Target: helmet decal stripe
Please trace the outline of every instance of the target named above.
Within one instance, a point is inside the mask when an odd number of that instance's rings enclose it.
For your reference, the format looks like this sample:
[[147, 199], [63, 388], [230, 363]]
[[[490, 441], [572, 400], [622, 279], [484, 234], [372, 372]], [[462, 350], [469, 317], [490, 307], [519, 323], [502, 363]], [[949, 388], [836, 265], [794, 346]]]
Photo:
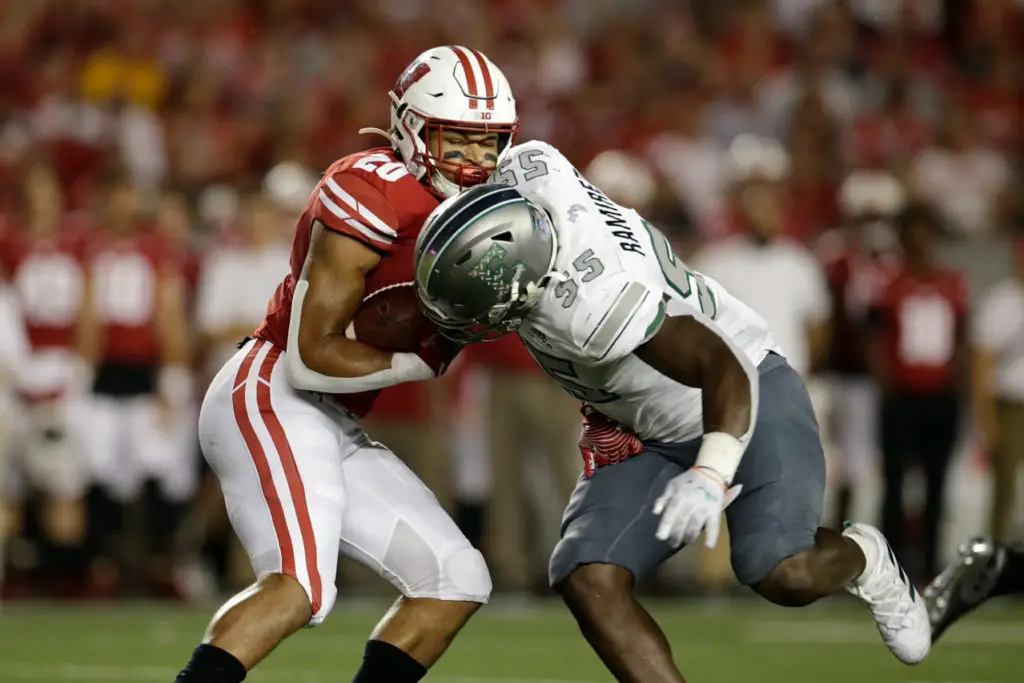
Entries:
[[425, 76], [430, 72], [430, 66], [426, 62], [416, 61], [408, 66], [399, 78], [393, 90], [395, 94], [398, 98], [402, 98], [409, 88]]
[[477, 50], [470, 48], [470, 52], [474, 55], [479, 65], [482, 75], [487, 101], [486, 105], [488, 109], [493, 110], [495, 97], [494, 86], [487, 61], [481, 53]]
[[474, 197], [458, 208], [455, 212], [448, 216], [441, 216], [437, 222], [430, 226], [430, 234], [426, 236], [423, 252], [440, 251], [452, 237], [464, 227], [489, 209], [500, 205], [517, 201], [525, 201], [522, 195], [514, 189], [509, 187], [481, 186], [489, 188], [485, 191], [481, 191]]
[[457, 56], [464, 71], [469, 92], [468, 97], [470, 109], [478, 109], [478, 104], [477, 99], [479, 96], [477, 86], [476, 77], [468, 55], [464, 52], [463, 48], [455, 45], [450, 47]]

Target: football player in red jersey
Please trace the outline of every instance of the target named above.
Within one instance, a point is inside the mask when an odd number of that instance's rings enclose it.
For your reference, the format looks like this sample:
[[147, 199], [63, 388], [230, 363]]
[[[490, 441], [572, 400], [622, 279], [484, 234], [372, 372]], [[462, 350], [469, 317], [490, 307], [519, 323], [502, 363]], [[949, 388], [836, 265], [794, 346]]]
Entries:
[[[180, 363], [163, 364], [160, 377], [161, 393], [160, 399], [162, 438], [160, 446], [168, 463], [178, 463], [173, 467], [188, 468], [188, 475], [173, 483], [165, 478], [161, 481], [162, 485], [146, 497], [151, 513], [151, 527], [148, 535], [150, 564], [148, 569], [149, 587], [155, 597], [182, 598], [185, 588], [176, 578], [176, 569], [185, 554], [191, 550], [171, 541], [176, 535], [184, 514], [183, 506], [197, 494], [199, 484], [196, 472], [200, 462], [196, 429], [198, 406], [196, 375], [197, 343], [189, 337], [182, 348]], [[164, 191], [157, 202], [153, 236], [167, 276], [172, 278], [174, 317], [182, 316], [185, 322], [193, 320], [200, 261], [190, 242], [193, 232], [192, 218], [187, 198], [179, 192]]]
[[968, 299], [966, 284], [960, 273], [943, 267], [937, 262], [935, 243], [938, 226], [933, 212], [925, 206], [908, 206], [899, 219], [900, 237], [903, 248], [903, 265], [881, 292], [868, 317], [872, 330], [868, 342], [868, 361], [881, 390], [880, 437], [885, 483], [882, 529], [897, 557], [905, 553], [904, 534], [903, 490], [906, 469], [918, 459], [924, 471], [926, 483], [922, 572], [929, 580], [938, 573], [938, 545], [946, 479], [959, 426], [960, 398], [967, 374], [966, 324]]
[[838, 456], [831, 461], [839, 484], [835, 517], [838, 523], [848, 519], [874, 519], [880, 506], [882, 469], [876, 441], [878, 401], [878, 388], [867, 367], [864, 352], [866, 315], [879, 292], [896, 272], [899, 264], [899, 247], [894, 222], [905, 203], [905, 191], [897, 178], [887, 171], [856, 170], [844, 180], [839, 193], [845, 220], [843, 225], [827, 232], [819, 238], [816, 250], [823, 263], [832, 299], [834, 333], [830, 335], [827, 366], [831, 418], [828, 423]]
[[[42, 516], [44, 570], [60, 595], [84, 578], [84, 557], [81, 545], [85, 529], [82, 499], [89, 482], [85, 458], [81, 419], [88, 374], [80, 357], [78, 330], [87, 283], [79, 246], [64, 221], [62, 192], [54, 170], [44, 166], [33, 166], [25, 175], [20, 227], [5, 239], [1, 266], [11, 284], [27, 335], [28, 354], [14, 370], [18, 402], [11, 425], [15, 430], [15, 468], [23, 481], [45, 495]], [[25, 487], [15, 485], [11, 502], [16, 502]], [[11, 520], [17, 517], [13, 504], [7, 511]]]
[[[106, 538], [120, 529], [124, 505], [137, 497], [146, 483], [156, 481], [159, 493], [146, 499], [156, 505], [149, 510], [151, 546], [167, 552], [175, 526], [195, 488], [197, 470], [195, 453], [174, 449], [172, 406], [179, 405], [186, 387], [187, 337], [183, 300], [183, 284], [178, 261], [141, 221], [138, 192], [128, 177], [116, 175], [106, 179], [98, 229], [88, 245], [87, 264], [91, 286], [87, 306], [86, 346], [95, 371], [89, 417], [89, 458], [96, 486], [90, 497], [90, 542], [103, 560]], [[116, 564], [97, 561], [93, 578], [109, 589], [116, 581]], [[166, 569], [151, 568], [156, 573], [166, 573]]]
[[237, 683], [282, 640], [301, 627], [320, 624], [332, 608], [337, 592], [334, 583], [339, 549], [374, 569], [401, 591], [401, 597], [373, 631], [355, 679], [358, 683], [409, 683], [421, 679], [492, 590], [490, 576], [481, 554], [474, 549], [423, 483], [390, 450], [368, 438], [356, 419], [368, 413], [379, 389], [399, 383], [433, 378], [441, 373], [455, 352], [433, 334], [415, 353], [386, 353], [350, 338], [345, 332], [364, 297], [391, 285], [413, 282], [414, 243], [425, 219], [442, 199], [487, 179], [514, 141], [518, 126], [514, 99], [503, 73], [477, 50], [447, 45], [423, 52], [404, 72], [391, 92], [391, 128], [385, 134], [391, 145], [349, 155], [328, 167], [296, 225], [290, 271], [270, 302], [264, 322], [211, 382], [201, 411], [199, 429], [204, 454], [219, 479], [231, 521], [250, 557], [258, 581], [226, 604], [213, 619], [202, 643], [177, 678], [178, 683]]

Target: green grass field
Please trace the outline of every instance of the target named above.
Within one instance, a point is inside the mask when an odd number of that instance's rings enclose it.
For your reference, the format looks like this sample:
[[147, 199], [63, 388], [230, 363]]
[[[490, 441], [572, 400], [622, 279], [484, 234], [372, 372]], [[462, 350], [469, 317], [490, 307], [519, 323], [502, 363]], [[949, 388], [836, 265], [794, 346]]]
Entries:
[[[928, 683], [1019, 683], [1024, 680], [1024, 605], [992, 605], [951, 631], [923, 665], [908, 668], [895, 660], [883, 646], [864, 607], [844, 602], [805, 610], [782, 610], [752, 600], [726, 603], [702, 602], [657, 603], [656, 614], [667, 631], [680, 664], [691, 683]], [[120, 607], [71, 608], [60, 606], [6, 605], [0, 613], [0, 682], [65, 683], [79, 681], [171, 683], [203, 629], [211, 611], [140, 604]], [[495, 603], [474, 619], [427, 680], [454, 683], [593, 683], [611, 680], [559, 603], [522, 605]], [[254, 683], [343, 683], [349, 680], [360, 659], [363, 641], [385, 605], [349, 604], [341, 600], [324, 626], [294, 636], [247, 678]]]

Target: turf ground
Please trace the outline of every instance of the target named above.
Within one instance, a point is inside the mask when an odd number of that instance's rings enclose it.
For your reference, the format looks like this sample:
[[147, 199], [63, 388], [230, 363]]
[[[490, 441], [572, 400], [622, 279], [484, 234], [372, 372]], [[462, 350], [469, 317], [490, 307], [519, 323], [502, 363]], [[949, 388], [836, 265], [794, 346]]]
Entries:
[[[993, 605], [949, 632], [924, 664], [909, 668], [897, 662], [882, 645], [866, 610], [861, 605], [840, 603], [795, 612], [752, 601], [656, 603], [655, 613], [667, 631], [678, 659], [691, 683], [1014, 683], [1024, 682], [1024, 605]], [[203, 629], [212, 610], [183, 609], [142, 604], [117, 607], [74, 608], [36, 605], [6, 605], [0, 613], [0, 683], [64, 683], [80, 681], [171, 683]], [[496, 603], [477, 615], [427, 680], [452, 683], [597, 683], [611, 680], [583, 640], [565, 610], [558, 603], [524, 604]], [[325, 625], [299, 634], [276, 651], [246, 680], [255, 683], [345, 683], [358, 664], [365, 636], [382, 612], [383, 604], [350, 604], [340, 601]]]

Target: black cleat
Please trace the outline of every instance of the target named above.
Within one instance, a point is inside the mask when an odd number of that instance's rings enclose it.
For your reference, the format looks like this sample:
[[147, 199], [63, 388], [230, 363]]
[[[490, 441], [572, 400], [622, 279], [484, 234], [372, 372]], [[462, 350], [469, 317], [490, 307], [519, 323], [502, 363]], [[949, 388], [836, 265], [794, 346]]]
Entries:
[[923, 593], [932, 629], [932, 642], [935, 643], [947, 628], [990, 598], [1006, 562], [1006, 549], [1001, 545], [985, 538], [977, 537], [960, 546], [958, 557], [937, 577], [928, 586]]

